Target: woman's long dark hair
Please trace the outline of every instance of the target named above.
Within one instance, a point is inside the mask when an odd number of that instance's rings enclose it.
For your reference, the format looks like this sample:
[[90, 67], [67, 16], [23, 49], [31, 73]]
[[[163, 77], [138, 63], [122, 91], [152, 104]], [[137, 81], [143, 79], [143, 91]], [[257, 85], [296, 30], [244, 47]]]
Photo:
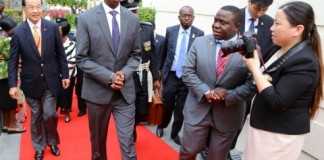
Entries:
[[320, 101], [323, 96], [323, 61], [320, 37], [315, 22], [315, 17], [313, 9], [310, 5], [305, 2], [297, 1], [293, 1], [295, 2], [290, 2], [283, 5], [279, 8], [285, 13], [290, 24], [294, 26], [301, 25], [305, 26], [304, 27], [304, 31], [302, 36], [302, 40], [309, 40], [319, 63], [319, 70], [320, 76], [318, 84], [316, 88], [316, 92], [314, 97], [312, 106], [310, 108], [309, 113], [311, 118], [313, 118], [318, 110], [320, 105]]

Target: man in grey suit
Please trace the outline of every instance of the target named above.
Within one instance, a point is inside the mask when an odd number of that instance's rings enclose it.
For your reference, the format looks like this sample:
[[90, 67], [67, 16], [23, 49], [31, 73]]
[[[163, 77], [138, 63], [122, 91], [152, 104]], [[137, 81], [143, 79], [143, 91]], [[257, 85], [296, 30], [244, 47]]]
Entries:
[[231, 54], [224, 57], [220, 47], [220, 41], [235, 40], [239, 29], [240, 21], [240, 10], [233, 6], [224, 6], [219, 10], [214, 18], [214, 22], [212, 26], [213, 34], [202, 37], [198, 37], [193, 43], [191, 48], [187, 55], [183, 70], [183, 75], [182, 79], [188, 88], [189, 92], [184, 107], [184, 116], [183, 139], [180, 151], [180, 160], [194, 160], [197, 154], [208, 144], [209, 148], [208, 160], [226, 160], [232, 141], [241, 125], [245, 111], [245, 103], [244, 99], [249, 96], [251, 88], [249, 88], [247, 78], [248, 73], [240, 54]]
[[122, 160], [131, 160], [136, 159], [136, 154], [133, 138], [133, 133], [135, 118], [135, 108], [134, 104], [135, 98], [135, 89], [132, 75], [137, 68], [140, 62], [139, 54], [141, 53], [139, 41], [139, 22], [135, 15], [120, 5], [120, 0], [105, 0], [103, 3], [91, 9], [78, 17], [77, 40], [77, 64], [84, 73], [82, 91], [82, 96], [87, 102], [89, 118], [89, 125], [91, 138], [92, 160], [107, 160], [106, 149], [106, 145], [108, 126], [111, 112], [114, 116], [117, 130], [122, 154]]

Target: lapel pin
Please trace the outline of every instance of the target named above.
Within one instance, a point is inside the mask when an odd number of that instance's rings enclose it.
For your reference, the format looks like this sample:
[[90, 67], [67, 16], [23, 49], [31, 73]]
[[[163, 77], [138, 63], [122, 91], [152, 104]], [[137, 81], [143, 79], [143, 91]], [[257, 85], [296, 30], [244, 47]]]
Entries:
[[193, 33], [192, 38], [195, 38], [195, 34], [194, 35]]

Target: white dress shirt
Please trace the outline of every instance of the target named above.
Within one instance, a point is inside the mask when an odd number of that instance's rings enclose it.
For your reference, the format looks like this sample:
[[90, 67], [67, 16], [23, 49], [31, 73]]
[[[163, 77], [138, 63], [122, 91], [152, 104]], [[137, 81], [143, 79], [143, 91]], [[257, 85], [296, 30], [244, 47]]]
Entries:
[[[252, 17], [247, 7], [245, 9], [245, 32], [249, 31], [249, 28], [251, 23], [251, 19]], [[259, 21], [259, 18], [258, 18], [254, 20], [254, 30], [256, 34], [258, 31], [258, 30], [257, 26]]]
[[28, 19], [27, 18], [27, 22], [29, 26], [32, 33], [33, 35], [33, 30], [35, 29], [33, 29], [35, 25], [36, 25], [38, 32], [40, 36], [42, 35], [41, 32], [41, 20], [40, 20], [35, 24]]
[[111, 37], [112, 35], [112, 22], [113, 16], [108, 12], [112, 11], [116, 11], [117, 13], [116, 18], [118, 25], [119, 29], [119, 33], [121, 31], [120, 18], [121, 9], [120, 8], [120, 4], [114, 9], [113, 9], [110, 7], [104, 2], [102, 2], [103, 7], [107, 18], [108, 24], [110, 31]]
[[186, 51], [188, 51], [189, 40], [191, 32], [191, 27], [190, 27], [186, 30], [180, 25], [178, 34], [177, 41], [176, 49], [173, 62], [171, 69], [173, 71], [177, 70], [176, 69], [177, 62], [179, 58], [180, 54], [181, 43], [183, 36], [183, 32], [186, 31]]

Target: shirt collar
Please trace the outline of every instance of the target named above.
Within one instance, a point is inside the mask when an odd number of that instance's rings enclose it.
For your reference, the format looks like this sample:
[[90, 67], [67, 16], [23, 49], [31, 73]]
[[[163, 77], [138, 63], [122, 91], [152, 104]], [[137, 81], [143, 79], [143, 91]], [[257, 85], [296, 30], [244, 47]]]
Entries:
[[215, 43], [220, 45], [222, 42], [227, 41], [233, 41], [237, 39], [238, 39], [239, 34], [238, 36], [238, 34], [235, 34], [233, 37], [227, 40], [220, 40], [215, 38]]
[[[252, 18], [252, 17], [248, 9], [248, 7], [246, 7], [245, 10], [245, 22], [250, 22], [248, 23], [249, 25], [251, 20]], [[258, 19], [260, 18], [258, 18], [254, 20], [254, 24], [257, 24], [258, 23]]]
[[114, 9], [113, 9], [110, 7], [104, 2], [102, 2], [102, 4], [106, 14], [109, 14], [110, 11], [117, 11], [117, 12], [119, 15], [121, 11], [120, 10], [120, 4], [118, 4], [118, 6]]
[[183, 33], [181, 32], [186, 31], [187, 33], [187, 34], [191, 32], [191, 27], [192, 29], [191, 25], [188, 29], [185, 30], [180, 24], [179, 33]]
[[32, 22], [27, 18], [27, 22], [32, 29], [35, 25], [36, 25], [39, 30], [41, 27], [41, 20], [40, 20], [35, 24]]

